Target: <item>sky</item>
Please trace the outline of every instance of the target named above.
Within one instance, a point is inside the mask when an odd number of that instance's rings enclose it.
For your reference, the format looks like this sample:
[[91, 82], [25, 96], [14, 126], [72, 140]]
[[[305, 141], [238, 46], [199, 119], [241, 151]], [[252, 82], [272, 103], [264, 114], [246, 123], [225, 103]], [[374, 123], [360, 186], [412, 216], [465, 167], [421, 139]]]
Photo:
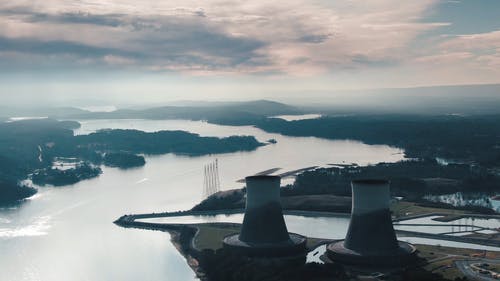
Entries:
[[306, 97], [313, 93], [339, 90], [500, 83], [500, 0], [427, 0], [411, 1], [389, 0], [333, 0], [245, 1], [210, 0], [205, 1], [67, 0], [2, 0], [0, 4], [0, 95], [4, 102], [37, 101], [72, 102], [84, 99], [147, 102], [189, 99], [243, 99], [285, 97]]

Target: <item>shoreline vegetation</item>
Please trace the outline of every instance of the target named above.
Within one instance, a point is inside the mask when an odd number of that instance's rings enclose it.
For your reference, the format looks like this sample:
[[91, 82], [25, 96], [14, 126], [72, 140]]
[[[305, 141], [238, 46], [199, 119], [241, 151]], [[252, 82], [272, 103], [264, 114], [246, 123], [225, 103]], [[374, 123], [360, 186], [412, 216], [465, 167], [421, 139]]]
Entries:
[[430, 207], [441, 207], [488, 214], [496, 213], [488, 204], [489, 200], [485, 200], [485, 205], [480, 206], [469, 204], [461, 206], [454, 206], [450, 204], [428, 201], [429, 196], [445, 195], [460, 192], [466, 194], [482, 193], [487, 198], [496, 194], [500, 185], [500, 177], [486, 168], [479, 166], [472, 166], [468, 164], [454, 164], [442, 165], [433, 159], [411, 159], [394, 163], [381, 163], [369, 166], [345, 165], [341, 167], [334, 166], [326, 168], [320, 168], [303, 172], [297, 176], [295, 182], [291, 185], [285, 186], [282, 190], [282, 196], [318, 194], [330, 194], [338, 196], [350, 196], [351, 192], [350, 182], [357, 179], [370, 178], [382, 178], [390, 180], [392, 197], [397, 197]]
[[[253, 136], [232, 136], [223, 138], [211, 137], [204, 137], [183, 131], [162, 131], [151, 133], [135, 130], [102, 130], [88, 135], [74, 136], [72, 130], [80, 126], [79, 122], [69, 121], [58, 121], [51, 119], [42, 119], [38, 120], [27, 120], [5, 123], [0, 123], [0, 196], [2, 204], [11, 204], [35, 194], [37, 190], [21, 182], [30, 178], [34, 184], [60, 186], [73, 184], [83, 180], [99, 176], [102, 172], [99, 166], [103, 165], [125, 169], [143, 166], [145, 162], [144, 155], [157, 155], [171, 153], [192, 156], [254, 150], [266, 144], [258, 142]], [[67, 163], [59, 159], [71, 159]]]
[[[448, 194], [457, 192], [470, 193], [482, 193], [486, 196], [494, 195], [500, 185], [500, 178], [479, 167], [472, 169], [467, 164], [459, 164], [441, 165], [434, 160], [409, 160], [392, 163], [381, 163], [369, 166], [346, 165], [323, 168], [307, 169], [297, 175], [293, 184], [286, 185], [281, 188], [281, 197], [283, 209], [290, 209], [310, 211], [349, 212], [351, 207], [351, 181], [364, 178], [384, 178], [391, 181], [391, 193], [393, 197], [412, 202], [418, 206], [433, 208], [444, 208], [484, 214], [496, 214], [491, 206], [485, 205], [481, 206], [469, 204], [461, 206], [455, 206], [445, 203], [428, 201], [428, 197]], [[245, 207], [245, 188], [217, 192], [192, 208], [197, 211], [209, 211], [225, 209], [240, 209]]]
[[[284, 213], [302, 215], [308, 213], [312, 215], [340, 213], [347, 215], [350, 210], [350, 180], [372, 177], [391, 179], [392, 195], [404, 198], [391, 206], [392, 215], [397, 218], [445, 212], [450, 220], [470, 212], [488, 214], [494, 211], [484, 206], [455, 207], [447, 204], [430, 202], [425, 196], [447, 194], [460, 191], [466, 193], [479, 192], [489, 195], [497, 194], [500, 181], [500, 115], [432, 115], [374, 114], [328, 116], [328, 113], [322, 112], [323, 117], [315, 119], [290, 121], [269, 117], [277, 115], [306, 113], [296, 108], [275, 102], [260, 101], [228, 106], [196, 107], [165, 107], [142, 110], [119, 110], [108, 113], [94, 113], [68, 110], [53, 117], [67, 119], [179, 119], [202, 120], [215, 124], [241, 126], [254, 126], [267, 132], [293, 136], [310, 136], [328, 139], [353, 139], [369, 144], [391, 145], [405, 150], [405, 156], [412, 160], [395, 163], [384, 163], [363, 167], [344, 164], [304, 171], [297, 176], [294, 184], [283, 187], [281, 191]], [[144, 164], [142, 155], [172, 153], [196, 156], [205, 154], [252, 150], [264, 145], [252, 137], [209, 138], [181, 131], [166, 131], [150, 133], [134, 130], [103, 130], [84, 136], [74, 136], [72, 129], [79, 127], [79, 122], [46, 119], [0, 123], [0, 198], [10, 198], [10, 202], [31, 196], [37, 190], [18, 183], [29, 175], [35, 183], [61, 185], [97, 176], [100, 172], [99, 164], [121, 168], [139, 167]], [[239, 225], [222, 223], [187, 225], [138, 222], [134, 219], [180, 215], [230, 213], [241, 212], [244, 207], [245, 189], [218, 192], [188, 211], [124, 216], [114, 222], [119, 226], [168, 231], [174, 244], [202, 280], [237, 280], [241, 281], [264, 280], [349, 280], [357, 277], [338, 265], [323, 265], [312, 263], [304, 266], [276, 261], [256, 261], [227, 253], [221, 247], [220, 240], [226, 235], [239, 231]], [[436, 266], [428, 271], [424, 266], [453, 255], [447, 262], [453, 265], [458, 250], [437, 246], [419, 246], [422, 267], [398, 272], [400, 280], [454, 280], [455, 277], [445, 278], [446, 272], [435, 274]], [[78, 163], [72, 169], [58, 169], [53, 166], [56, 158], [75, 158]], [[308, 246], [309, 250], [332, 240], [311, 238]], [[477, 250], [462, 250], [461, 257], [473, 257]]]
[[[160, 120], [173, 119], [204, 120], [212, 124], [242, 126], [254, 126], [270, 133], [277, 133], [289, 136], [312, 137], [341, 140], [347, 139], [360, 141], [367, 144], [389, 145], [404, 149], [407, 158], [432, 159], [441, 158], [460, 163], [472, 163], [489, 168], [496, 168], [500, 162], [500, 147], [498, 141], [500, 130], [500, 114], [492, 112], [482, 115], [477, 112], [472, 113], [448, 112], [425, 114], [383, 113], [379, 112], [365, 113], [340, 111], [326, 108], [300, 108], [281, 103], [264, 100], [214, 105], [184, 106], [166, 106], [139, 110], [123, 109], [110, 112], [88, 112], [80, 110], [60, 112], [47, 115], [53, 118], [76, 119], [143, 119]], [[279, 115], [297, 115], [310, 113], [321, 114], [321, 118], [290, 121], [271, 117]]]
[[[78, 111], [65, 116], [86, 119], [116, 119], [131, 118], [161, 120], [172, 119], [203, 120], [213, 124], [239, 126], [254, 126], [266, 132], [301, 137], [315, 137], [327, 139], [342, 140], [348, 139], [376, 145], [389, 145], [403, 149], [406, 158], [416, 160], [399, 166], [379, 165], [369, 174], [364, 173], [359, 175], [390, 178], [398, 190], [405, 196], [422, 197], [422, 193], [437, 194], [436, 190], [442, 190], [441, 194], [459, 192], [480, 192], [491, 196], [496, 195], [500, 176], [500, 114], [481, 115], [476, 112], [467, 114], [436, 114], [415, 114], [367, 113], [348, 114], [325, 108], [300, 108], [272, 101], [260, 100], [259, 101], [195, 106], [169, 106], [137, 110], [119, 110], [112, 112], [86, 112]], [[323, 115], [319, 118], [290, 121], [271, 117], [281, 115], [307, 114], [316, 113]], [[312, 177], [323, 177], [323, 171], [308, 173]], [[404, 185], [413, 190], [409, 193], [399, 187]], [[347, 167], [349, 171], [358, 172], [352, 167]], [[467, 177], [460, 177], [460, 169]], [[414, 201], [421, 198], [409, 198]], [[347, 195], [347, 191], [340, 195]]]
[[[62, 119], [114, 119], [133, 118], [163, 120], [174, 119], [204, 120], [213, 124], [257, 127], [267, 132], [293, 136], [310, 136], [328, 139], [347, 139], [356, 140], [369, 144], [384, 144], [404, 149], [406, 157], [417, 161], [405, 161], [404, 165], [379, 164], [369, 173], [360, 173], [359, 176], [373, 176], [391, 178], [396, 191], [405, 197], [419, 201], [423, 193], [435, 194], [437, 190], [444, 190], [448, 193], [460, 191], [469, 192], [483, 192], [488, 195], [495, 195], [500, 175], [500, 145], [497, 138], [500, 133], [500, 115], [452, 115], [356, 114], [347, 115], [325, 110], [314, 112], [276, 102], [263, 100], [259, 101], [223, 104], [208, 106], [170, 106], [138, 110], [119, 110], [111, 112], [92, 112], [68, 109], [48, 111], [45, 116]], [[79, 122], [46, 119], [0, 123], [0, 141], [3, 145], [0, 151], [0, 156], [15, 162], [14, 167], [22, 172], [22, 176], [14, 175], [5, 167], [0, 167], [0, 177], [14, 185], [26, 175], [41, 169], [50, 169], [50, 162], [55, 156], [76, 157], [94, 165], [103, 164], [123, 168], [142, 166], [141, 155], [172, 153], [196, 156], [205, 154], [252, 150], [262, 145], [253, 137], [208, 138], [180, 131], [168, 131], [149, 133], [133, 130], [102, 130], [86, 136], [73, 136], [71, 130], [79, 126]], [[299, 175], [294, 192], [306, 186], [310, 195], [329, 193], [347, 197], [346, 185], [335, 184], [333, 189], [325, 186], [345, 179], [328, 175], [331, 171], [319, 169]], [[290, 121], [270, 117], [278, 115], [301, 114], [306, 113], [321, 113], [322, 118]], [[452, 170], [462, 170], [467, 177], [462, 177]], [[106, 153], [117, 153], [122, 155], [106, 158]], [[357, 173], [353, 166], [345, 169]], [[302, 180], [309, 176], [309, 185]], [[433, 174], [432, 169], [443, 172]], [[49, 175], [55, 172], [45, 171]]]
[[47, 185], [58, 186], [62, 186], [75, 184], [83, 180], [89, 179], [97, 177], [102, 174], [102, 170], [99, 167], [86, 162], [82, 164], [80, 164], [73, 168], [63, 170], [52, 167], [38, 170], [31, 175], [31, 179], [34, 184], [42, 186]]

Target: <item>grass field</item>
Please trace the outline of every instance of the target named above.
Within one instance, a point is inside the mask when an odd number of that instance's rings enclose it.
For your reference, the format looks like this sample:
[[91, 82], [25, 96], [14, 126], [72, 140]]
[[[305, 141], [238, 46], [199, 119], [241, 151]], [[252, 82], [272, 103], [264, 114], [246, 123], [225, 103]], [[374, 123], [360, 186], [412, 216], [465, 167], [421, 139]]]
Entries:
[[194, 239], [194, 245], [197, 250], [210, 249], [215, 250], [223, 247], [222, 243], [222, 239], [226, 236], [240, 231], [240, 227], [233, 225], [225, 225], [219, 224], [217, 225], [206, 224], [202, 225], [198, 225], [199, 232], [197, 234]]
[[[471, 249], [453, 248], [449, 247], [425, 245], [416, 245], [419, 252], [419, 257], [425, 258], [429, 263], [423, 267], [425, 270], [440, 274], [446, 279], [453, 280], [458, 277], [464, 277], [461, 271], [455, 266], [454, 261], [457, 260], [470, 259], [474, 257], [485, 257], [489, 259], [500, 259], [500, 252], [486, 251], [482, 251]], [[496, 266], [498, 265], [492, 265], [492, 268]]]
[[[470, 249], [454, 248], [441, 246], [421, 245], [416, 245], [419, 257], [425, 259], [428, 263], [422, 265], [424, 270], [440, 274], [447, 280], [452, 280], [463, 277], [461, 271], [455, 266], [454, 261], [457, 260], [477, 258], [500, 259], [500, 252], [483, 251]], [[235, 224], [227, 224], [219, 223], [217, 224], [202, 224], [196, 225], [199, 230], [195, 236], [193, 244], [197, 250], [211, 249], [216, 250], [223, 247], [222, 240], [225, 236], [236, 233], [240, 231], [240, 226]], [[308, 238], [307, 246], [310, 251], [320, 244], [327, 243], [332, 240], [317, 238]], [[500, 263], [491, 265], [492, 269], [498, 269]]]
[[453, 262], [456, 258], [448, 258], [450, 259], [443, 260], [436, 262], [430, 264], [424, 267], [425, 270], [435, 273], [437, 273], [443, 276], [443, 278], [450, 280], [455, 280], [455, 278], [461, 278], [464, 276], [460, 270], [455, 266]]
[[465, 214], [465, 211], [450, 209], [438, 208], [434, 208], [418, 206], [416, 203], [403, 201], [399, 201], [391, 204], [390, 208], [393, 215], [397, 218], [399, 218], [407, 216], [411, 216], [427, 214], [432, 213], [439, 213], [452, 215], [456, 215]]
[[467, 257], [473, 257], [474, 254], [482, 256], [486, 253], [486, 258], [495, 259], [500, 258], [500, 252], [478, 250], [461, 248], [456, 248], [440, 246], [426, 245], [422, 245], [418, 244], [417, 247], [421, 255], [425, 258], [429, 258], [430, 253], [434, 253], [434, 258], [438, 257], [443, 254], [448, 255], [453, 255]]

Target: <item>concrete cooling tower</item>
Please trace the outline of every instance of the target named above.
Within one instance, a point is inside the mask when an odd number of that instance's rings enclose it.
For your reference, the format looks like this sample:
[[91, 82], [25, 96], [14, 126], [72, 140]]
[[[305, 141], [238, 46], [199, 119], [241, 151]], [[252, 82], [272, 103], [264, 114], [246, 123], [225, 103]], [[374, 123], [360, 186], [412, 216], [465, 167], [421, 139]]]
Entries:
[[236, 251], [243, 254], [258, 256], [284, 256], [301, 254], [305, 252], [305, 237], [295, 234], [289, 233], [286, 226], [283, 215], [280, 200], [280, 177], [276, 176], [251, 176], [246, 178], [246, 206], [244, 218], [240, 234], [228, 236], [223, 241], [225, 248]]
[[393, 227], [390, 210], [389, 211], [390, 197], [389, 181], [385, 180], [356, 180], [352, 182], [352, 206], [351, 219], [348, 231], [345, 240], [331, 244], [327, 248], [327, 254], [333, 260], [346, 263], [382, 265], [401, 265], [410, 263], [415, 260], [415, 249], [412, 245], [398, 241]]

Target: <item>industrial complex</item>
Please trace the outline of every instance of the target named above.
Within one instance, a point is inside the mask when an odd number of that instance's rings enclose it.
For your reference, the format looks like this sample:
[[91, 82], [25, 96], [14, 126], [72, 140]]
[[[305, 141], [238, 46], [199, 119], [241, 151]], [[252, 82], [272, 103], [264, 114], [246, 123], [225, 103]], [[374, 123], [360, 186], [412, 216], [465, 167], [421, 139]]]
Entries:
[[276, 176], [251, 176], [246, 178], [246, 186], [247, 192], [245, 213], [243, 222], [240, 233], [228, 236], [224, 240], [224, 246], [228, 249], [249, 255], [266, 256], [305, 255], [305, 248], [306, 238], [302, 236], [288, 232], [283, 216], [280, 200], [280, 177]]
[[396, 235], [393, 226], [389, 207], [390, 199], [389, 181], [384, 180], [365, 179], [367, 180], [357, 180], [352, 182], [352, 208], [350, 224], [345, 240], [328, 245], [328, 256], [336, 261], [350, 263], [389, 265], [403, 265], [415, 261], [415, 247], [407, 243], [397, 241]]
[[[342, 227], [347, 235], [326, 235], [321, 238], [307, 237], [289, 232], [284, 215], [305, 216], [298, 220], [304, 222], [309, 215], [308, 227], [315, 227], [314, 218], [341, 215], [333, 213], [283, 210], [281, 203], [280, 177], [271, 175], [253, 175], [245, 178], [246, 187], [241, 190], [245, 204], [245, 209], [193, 210], [170, 213], [159, 213], [122, 216], [115, 222], [121, 226], [166, 231], [172, 234], [172, 240], [187, 260], [201, 281], [220, 280], [242, 280], [240, 276], [252, 276], [247, 280], [268, 280], [264, 276], [277, 280], [377, 280], [385, 279], [404, 280], [410, 274], [419, 276], [416, 280], [456, 280], [456, 276], [475, 277], [483, 275], [487, 278], [497, 278], [498, 252], [469, 250], [437, 245], [413, 245], [399, 240], [395, 234], [466, 243], [474, 243], [495, 249], [499, 244], [495, 234], [484, 234], [495, 231], [486, 223], [499, 217], [494, 216], [448, 213], [436, 213], [436, 209], [429, 209], [424, 213], [394, 218], [390, 193], [390, 181], [381, 179], [359, 179], [351, 182], [352, 196], [352, 206], [349, 222]], [[446, 222], [465, 216], [471, 216], [483, 226], [465, 226], [465, 231], [473, 231], [474, 237], [465, 237], [440, 233], [421, 233], [417, 231], [421, 225], [430, 228], [451, 230], [450, 234], [461, 233], [461, 224]], [[212, 193], [218, 189], [217, 161], [206, 167], [204, 193]], [[217, 220], [218, 214], [238, 218], [238, 224]], [[210, 198], [221, 196], [234, 196], [234, 192], [215, 192]], [[320, 228], [339, 229], [333, 219], [331, 224]], [[189, 217], [190, 222], [182, 223], [174, 218]], [[291, 228], [297, 230], [297, 219]], [[324, 276], [315, 279], [308, 276]], [[435, 217], [442, 221], [434, 221]]]

